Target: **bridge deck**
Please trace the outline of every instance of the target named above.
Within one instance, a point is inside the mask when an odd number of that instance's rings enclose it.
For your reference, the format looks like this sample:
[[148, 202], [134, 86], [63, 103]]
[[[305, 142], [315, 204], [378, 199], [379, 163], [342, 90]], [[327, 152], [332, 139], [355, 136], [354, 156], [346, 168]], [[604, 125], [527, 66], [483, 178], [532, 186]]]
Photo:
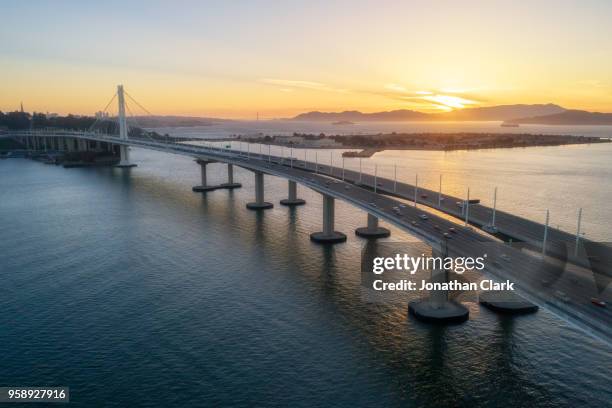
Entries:
[[[458, 227], [457, 223], [427, 211], [427, 207], [404, 206], [401, 210], [402, 214], [398, 215], [393, 209], [403, 203], [393, 196], [411, 200], [414, 196], [414, 186], [397, 182], [397, 191], [393, 192], [393, 181], [381, 178], [377, 180], [381, 184], [376, 193], [368, 185], [373, 186], [373, 176], [362, 174], [362, 185], [357, 185], [360, 174], [345, 170], [344, 181], [339, 180], [342, 169], [321, 165], [315, 174], [315, 164], [298, 160], [291, 162], [286, 158], [255, 154], [245, 157], [244, 153], [231, 150], [183, 144], [171, 144], [139, 139], [123, 140], [113, 136], [84, 133], [56, 132], [51, 134], [36, 134], [45, 137], [74, 137], [139, 147], [171, 153], [235, 164], [244, 168], [290, 179], [322, 193], [341, 199], [377, 216], [433, 245], [439, 245], [444, 241], [443, 234], [452, 226], [459, 231], [449, 242], [449, 252], [459, 256], [480, 256], [485, 252], [491, 253], [486, 271], [494, 276], [516, 282], [517, 290], [531, 301], [545, 308], [594, 335], [608, 342], [612, 341], [612, 311], [608, 308], [598, 308], [590, 303], [590, 298], [599, 292], [592, 286], [593, 276], [564, 271], [546, 259], [508, 246], [499, 245], [499, 241], [472, 229]], [[539, 242], [539, 235], [543, 230], [543, 225], [503, 212], [497, 212], [498, 228], [531, 243]], [[469, 210], [475, 212], [472, 219], [474, 223], [487, 224], [491, 209], [480, 205], [474, 205]], [[458, 198], [446, 195], [442, 211], [455, 216], [460, 215], [455, 203]], [[427, 198], [418, 197], [423, 206], [437, 207], [437, 192], [419, 189], [427, 194]], [[569, 234], [553, 229], [550, 240], [571, 242]], [[426, 222], [418, 216], [425, 213], [430, 217]], [[33, 133], [21, 133], [13, 136], [36, 135]], [[595, 277], [596, 281], [602, 277]]]

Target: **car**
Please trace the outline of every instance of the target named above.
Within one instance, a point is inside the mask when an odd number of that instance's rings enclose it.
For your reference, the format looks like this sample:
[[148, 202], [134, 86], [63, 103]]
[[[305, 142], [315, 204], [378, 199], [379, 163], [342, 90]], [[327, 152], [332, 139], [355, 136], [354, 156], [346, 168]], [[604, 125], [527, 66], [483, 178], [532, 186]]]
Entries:
[[453, 238], [452, 237], [452, 235], [450, 233], [446, 232], [443, 234], [444, 238], [449, 239]]
[[440, 230], [440, 226], [438, 225], [434, 225], [434, 229], [439, 230]]
[[428, 195], [423, 193], [422, 195], [421, 193], [421, 198], [425, 198], [424, 199], [428, 198]]
[[421, 214], [420, 213], [419, 218], [423, 220], [427, 220], [428, 218], [429, 217], [425, 214]]
[[348, 186], [347, 184], [345, 187], [346, 190], [349, 190], [350, 188], [349, 184]]
[[591, 302], [595, 305], [599, 307], [606, 307], [606, 302], [600, 300], [596, 298], [591, 298]]
[[377, 206], [374, 202], [370, 202], [369, 205], [373, 207], [377, 207]]
[[414, 220], [410, 223], [414, 226], [417, 226], [418, 225], [417, 221], [414, 221]]
[[464, 204], [464, 202], [462, 201], [457, 201], [456, 204], [459, 208], [463, 208]]
[[455, 228], [454, 227], [450, 227], [448, 230], [448, 232], [456, 234], [457, 232]]
[[405, 208], [408, 207], [404, 204], [400, 204], [399, 207], [401, 208]]

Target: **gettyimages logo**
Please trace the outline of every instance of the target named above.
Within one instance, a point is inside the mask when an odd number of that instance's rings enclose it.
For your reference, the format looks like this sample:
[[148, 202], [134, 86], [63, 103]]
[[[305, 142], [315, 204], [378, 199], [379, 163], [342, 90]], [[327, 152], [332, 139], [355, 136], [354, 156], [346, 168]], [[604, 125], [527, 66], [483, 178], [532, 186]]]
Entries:
[[[579, 309], [582, 316], [595, 316], [610, 300], [605, 298], [612, 279], [612, 256], [611, 245], [607, 243], [590, 243], [577, 247], [572, 242], [548, 243], [546, 254], [539, 249], [524, 243], [501, 243], [480, 242], [468, 248], [451, 243], [446, 247], [433, 252], [428, 244], [420, 243], [396, 243], [371, 241], [364, 246], [362, 254], [362, 295], [367, 302], [404, 302], [417, 297], [422, 298], [430, 296], [432, 291], [447, 291], [449, 299], [464, 302], [477, 302], [484, 292], [493, 291], [515, 292], [525, 299], [571, 316]], [[444, 273], [444, 279], [431, 279], [436, 273]]]
[[430, 270], [435, 269], [453, 270], [457, 273], [461, 274], [468, 270], [475, 269], [479, 271], [484, 270], [485, 264], [484, 264], [487, 254], [475, 258], [471, 257], [427, 256], [423, 253], [417, 257], [411, 256], [406, 253], [402, 254], [397, 254], [393, 257], [374, 257], [372, 271], [375, 274], [381, 274], [386, 270], [403, 270], [413, 275], [418, 271], [424, 269]]

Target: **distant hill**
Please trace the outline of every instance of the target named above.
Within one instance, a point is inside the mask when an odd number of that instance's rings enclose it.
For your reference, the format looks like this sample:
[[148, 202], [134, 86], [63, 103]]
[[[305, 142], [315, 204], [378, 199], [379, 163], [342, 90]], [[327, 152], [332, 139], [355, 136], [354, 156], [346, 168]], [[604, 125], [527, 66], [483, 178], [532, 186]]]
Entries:
[[591, 112], [580, 110], [566, 110], [566, 111], [559, 113], [547, 115], [527, 117], [509, 120], [510, 123], [527, 124], [567, 125], [612, 125], [612, 113], [607, 113]]
[[547, 115], [558, 114], [566, 111], [560, 106], [553, 104], [534, 104], [530, 105], [524, 104], [515, 104], [513, 105], [503, 105], [488, 107], [469, 108], [431, 115], [442, 120], [469, 121], [491, 121], [508, 120], [518, 118]]
[[301, 114], [294, 117], [293, 120], [308, 121], [324, 121], [328, 122], [341, 121], [350, 121], [354, 122], [365, 121], [504, 121], [512, 119], [562, 113], [566, 110], [558, 105], [550, 104], [537, 104], [533, 105], [517, 104], [515, 105], [504, 105], [488, 107], [470, 108], [463, 109], [450, 112], [428, 114], [411, 110], [399, 110], [370, 113], [364, 113], [357, 111], [331, 112], [323, 112], [315, 111]]
[[396, 110], [392, 111], [386, 111], [374, 113], [364, 113], [357, 111], [329, 112], [322, 112], [316, 111], [300, 114], [293, 118], [293, 120], [308, 121], [326, 121], [330, 122], [345, 121], [357, 122], [362, 121], [409, 121], [428, 120], [429, 115], [425, 113], [409, 110]]
[[138, 124], [142, 127], [148, 128], [167, 127], [182, 127], [205, 126], [210, 126], [216, 123], [227, 121], [222, 119], [201, 117], [177, 116], [136, 116], [135, 119]]

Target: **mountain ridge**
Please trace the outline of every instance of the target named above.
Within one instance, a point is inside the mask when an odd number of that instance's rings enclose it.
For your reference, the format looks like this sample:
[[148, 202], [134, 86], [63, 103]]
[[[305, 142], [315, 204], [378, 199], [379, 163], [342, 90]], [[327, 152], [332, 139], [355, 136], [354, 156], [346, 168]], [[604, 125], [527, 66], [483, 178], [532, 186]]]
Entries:
[[592, 112], [581, 110], [568, 110], [556, 114], [519, 118], [506, 121], [509, 123], [524, 124], [564, 125], [612, 125], [612, 113]]
[[468, 108], [440, 113], [426, 113], [405, 109], [367, 113], [354, 110], [338, 112], [327, 112], [313, 111], [300, 114], [290, 119], [300, 121], [336, 121], [340, 120], [353, 121], [464, 121], [481, 121], [485, 120], [506, 121], [528, 117], [543, 116], [562, 113], [567, 109], [555, 104], [550, 103], [546, 104], [523, 104], [501, 105], [486, 107]]

